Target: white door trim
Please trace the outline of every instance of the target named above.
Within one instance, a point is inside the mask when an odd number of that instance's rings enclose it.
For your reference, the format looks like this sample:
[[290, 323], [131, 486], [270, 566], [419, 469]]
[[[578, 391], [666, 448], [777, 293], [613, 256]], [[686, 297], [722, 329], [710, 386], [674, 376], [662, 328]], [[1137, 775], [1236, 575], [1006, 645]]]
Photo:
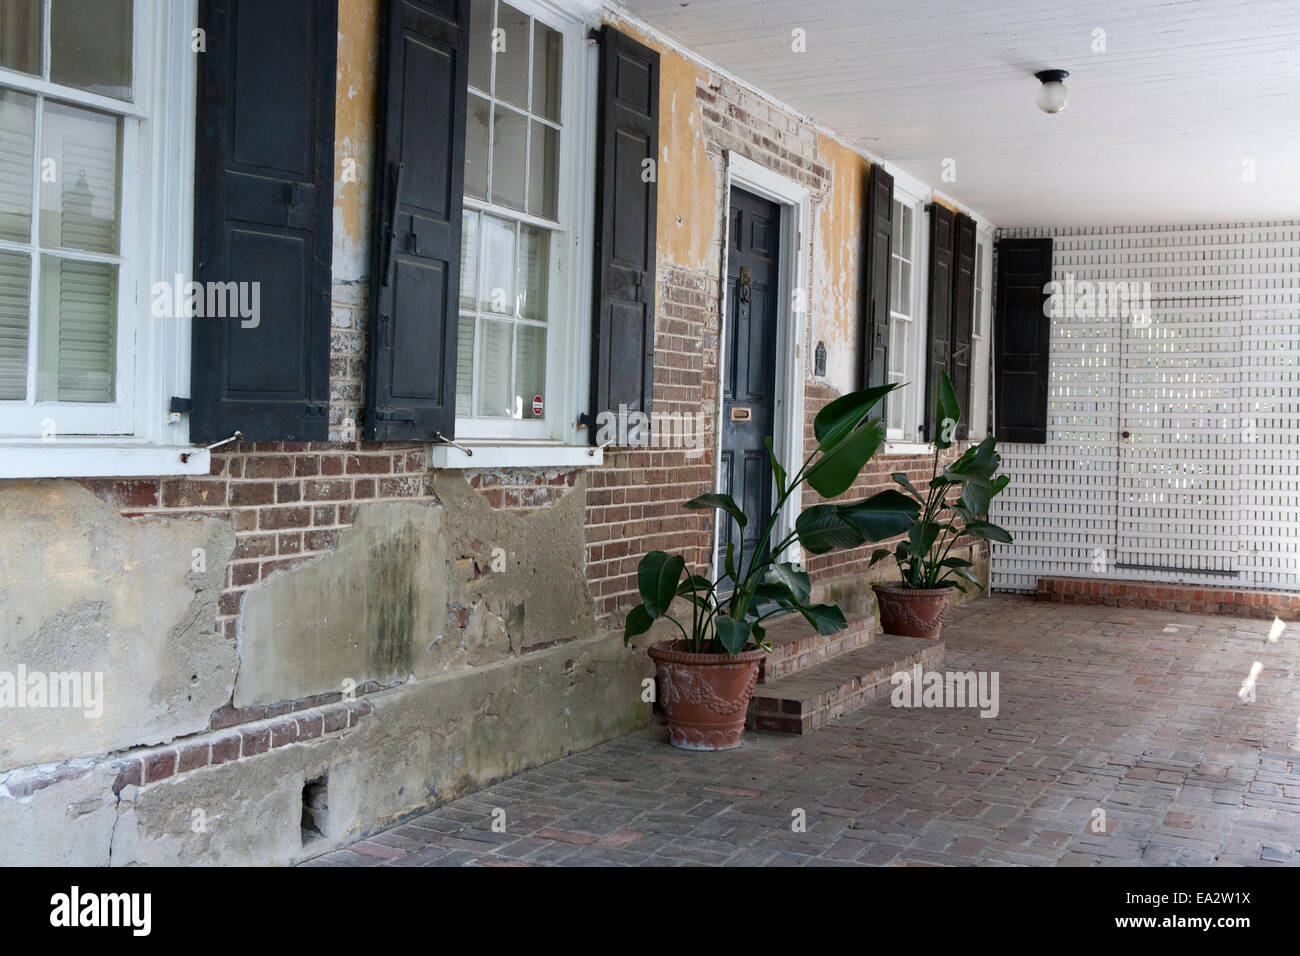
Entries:
[[[726, 366], [727, 277], [729, 251], [730, 193], [734, 185], [782, 206], [780, 282], [778, 290], [776, 381], [773, 445], [776, 455], [792, 476], [804, 459], [805, 323], [810, 297], [808, 248], [811, 241], [811, 194], [809, 189], [730, 150], [725, 152], [726, 171], [723, 195], [722, 257], [720, 267], [720, 293], [718, 387], [716, 414], [715, 489], [720, 485], [723, 424], [723, 382]], [[795, 520], [800, 510], [801, 492], [797, 489], [787, 502], [774, 529], [774, 544], [794, 530]], [[713, 577], [718, 576], [717, 557], [720, 529], [715, 521], [711, 559]], [[797, 542], [783, 553], [784, 560], [802, 562], [802, 554]]]

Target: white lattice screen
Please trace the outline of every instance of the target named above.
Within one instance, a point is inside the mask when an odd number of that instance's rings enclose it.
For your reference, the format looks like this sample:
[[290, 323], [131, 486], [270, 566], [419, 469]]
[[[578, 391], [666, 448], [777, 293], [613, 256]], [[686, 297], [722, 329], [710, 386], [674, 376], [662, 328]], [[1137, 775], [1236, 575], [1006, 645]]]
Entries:
[[[992, 583], [999, 590], [1033, 590], [1040, 575], [1089, 576], [1295, 590], [1300, 582], [1300, 222], [1243, 225], [1002, 230], [1000, 237], [1053, 237], [1053, 276], [1068, 294], [1051, 323], [1051, 365], [1047, 444], [1000, 444], [1011, 485], [995, 502], [992, 518], [1013, 533], [1015, 544], [993, 548]], [[1090, 302], [1079, 293], [1084, 283], [1109, 297]]]

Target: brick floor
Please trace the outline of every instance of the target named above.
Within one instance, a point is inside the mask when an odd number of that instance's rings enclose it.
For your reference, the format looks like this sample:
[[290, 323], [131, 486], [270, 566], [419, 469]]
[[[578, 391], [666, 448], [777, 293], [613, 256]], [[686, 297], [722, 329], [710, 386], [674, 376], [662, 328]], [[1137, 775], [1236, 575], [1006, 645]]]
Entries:
[[[805, 737], [749, 732], [744, 749], [724, 754], [687, 754], [667, 746], [663, 728], [649, 729], [506, 780], [305, 865], [924, 865], [1300, 865], [1300, 624], [1269, 641], [1270, 622], [1159, 611], [1051, 605], [1005, 594], [955, 609], [948, 617], [944, 671], [999, 671], [1000, 714], [982, 719], [976, 709], [894, 709], [886, 698]], [[1261, 664], [1250, 703], [1238, 696], [1256, 661]], [[492, 830], [493, 812], [505, 811], [505, 833]]]

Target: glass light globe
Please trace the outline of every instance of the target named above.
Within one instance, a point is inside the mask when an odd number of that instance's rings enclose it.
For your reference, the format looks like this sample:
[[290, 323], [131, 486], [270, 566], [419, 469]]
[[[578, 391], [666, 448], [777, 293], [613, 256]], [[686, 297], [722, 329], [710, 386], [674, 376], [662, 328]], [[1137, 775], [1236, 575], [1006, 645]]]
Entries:
[[1065, 84], [1059, 81], [1051, 80], [1042, 84], [1037, 95], [1037, 105], [1046, 113], [1053, 114], [1062, 111], [1068, 103], [1069, 94]]

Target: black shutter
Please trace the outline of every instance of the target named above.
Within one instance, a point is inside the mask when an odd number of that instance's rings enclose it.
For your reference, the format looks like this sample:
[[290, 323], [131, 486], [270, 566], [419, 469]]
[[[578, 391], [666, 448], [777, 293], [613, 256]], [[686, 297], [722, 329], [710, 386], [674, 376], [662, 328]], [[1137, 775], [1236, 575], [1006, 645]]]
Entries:
[[1052, 239], [1002, 239], [997, 244], [997, 293], [994, 329], [995, 353], [995, 434], [1000, 441], [1046, 444], [1049, 366], [1050, 318], [1046, 312], [1048, 285], [1052, 280]]
[[[862, 331], [863, 364], [862, 379], [863, 388], [887, 384], [888, 378], [889, 309], [893, 195], [894, 178], [878, 162], [871, 167], [867, 189], [864, 266], [865, 284], [863, 295], [864, 313]], [[887, 417], [883, 402], [878, 413], [883, 418]]]
[[961, 408], [961, 415], [955, 437], [962, 440], [968, 437], [971, 418], [972, 325], [974, 302], [976, 245], [976, 225], [973, 219], [963, 214], [957, 214], [955, 221], [955, 234], [954, 279], [952, 305], [950, 376]]
[[592, 418], [588, 428], [589, 440], [596, 443], [596, 422], [603, 411], [618, 413], [621, 406], [650, 415], [652, 408], [653, 374], [660, 54], [606, 25], [601, 30], [601, 65], [597, 138], [594, 321], [592, 349]]
[[469, 0], [391, 0], [381, 32], [379, 123], [370, 279], [371, 307], [365, 436], [368, 441], [454, 439], [458, 310], [464, 170], [469, 26]]
[[933, 202], [926, 208], [930, 215], [930, 245], [928, 295], [928, 313], [929, 331], [927, 352], [924, 433], [927, 440], [935, 440], [933, 432], [936, 395], [940, 372], [949, 369], [952, 317], [953, 268], [955, 237], [954, 214], [949, 208]]
[[[327, 439], [337, 4], [328, 0], [265, 3], [260, 0], [207, 0], [202, 19], [208, 49], [199, 56], [197, 111], [196, 227], [195, 277], [212, 301], [224, 300], [226, 317], [196, 316], [193, 320], [190, 438], [195, 442], [215, 441], [240, 430], [246, 439], [302, 441]], [[225, 283], [258, 283], [244, 289], [257, 289], [257, 315], [246, 318], [230, 308]]]

